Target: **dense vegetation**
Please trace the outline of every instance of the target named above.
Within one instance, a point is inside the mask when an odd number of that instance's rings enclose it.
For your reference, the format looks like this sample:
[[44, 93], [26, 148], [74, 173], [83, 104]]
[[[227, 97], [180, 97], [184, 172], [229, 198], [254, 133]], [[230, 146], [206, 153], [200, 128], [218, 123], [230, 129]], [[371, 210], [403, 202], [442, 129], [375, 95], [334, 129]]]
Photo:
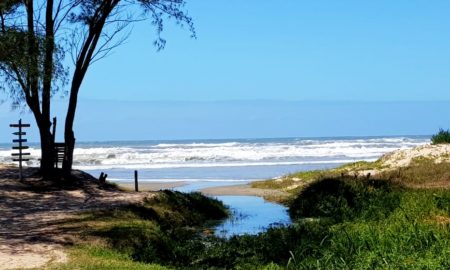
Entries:
[[440, 129], [438, 133], [432, 136], [431, 139], [432, 144], [439, 144], [446, 143], [450, 143], [450, 131], [448, 130]]
[[[90, 262], [85, 265], [79, 263], [75, 265], [78, 269], [103, 269], [97, 265], [90, 268], [94, 261], [108, 263], [121, 259], [123, 269], [197, 269], [450, 269], [450, 190], [443, 188], [432, 188], [434, 183], [449, 183], [449, 164], [435, 164], [431, 162], [421, 161], [401, 170], [387, 172], [376, 178], [358, 178], [342, 175], [321, 178], [312, 182], [298, 192], [290, 204], [290, 213], [294, 221], [293, 226], [269, 229], [264, 233], [253, 236], [238, 236], [227, 239], [216, 238], [209, 233], [200, 233], [191, 226], [202, 226], [210, 215], [216, 218], [224, 217], [225, 211], [216, 200], [210, 201], [198, 194], [184, 196], [178, 193], [166, 192], [162, 198], [155, 199], [144, 208], [131, 208], [127, 210], [134, 217], [115, 224], [91, 230], [88, 234], [106, 239], [108, 244], [102, 247], [91, 246], [85, 249], [75, 248], [73, 251], [77, 259], [84, 258]], [[404, 183], [417, 185], [428, 188], [418, 188]], [[112, 224], [116, 223], [118, 218], [111, 217]], [[199, 209], [202, 214], [194, 218]]]
[[[141, 205], [133, 205], [114, 209], [94, 211], [80, 216], [75, 219], [68, 220], [62, 225], [63, 229], [74, 233], [79, 238], [76, 245], [70, 250], [71, 258], [70, 263], [63, 265], [55, 265], [50, 269], [167, 269], [155, 263], [166, 264], [174, 261], [187, 262], [188, 251], [179, 244], [188, 241], [196, 241], [198, 235], [209, 226], [211, 222], [216, 222], [228, 216], [228, 210], [220, 201], [207, 197], [199, 193], [191, 193], [187, 194], [166, 190], [147, 200]], [[154, 264], [147, 264], [142, 262], [154, 262]]]

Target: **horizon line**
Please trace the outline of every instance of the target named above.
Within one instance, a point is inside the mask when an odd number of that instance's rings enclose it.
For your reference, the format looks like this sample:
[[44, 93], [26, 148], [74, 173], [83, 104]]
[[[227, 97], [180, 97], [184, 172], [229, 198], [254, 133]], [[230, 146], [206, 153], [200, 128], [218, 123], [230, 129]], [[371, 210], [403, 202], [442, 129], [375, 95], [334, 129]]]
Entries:
[[[399, 135], [362, 135], [358, 136], [352, 135], [326, 136], [316, 136], [282, 137], [265, 137], [241, 138], [237, 137], [229, 138], [205, 138], [183, 139], [143, 139], [129, 140], [125, 139], [103, 140], [85, 140], [77, 142], [78, 143], [86, 144], [89, 143], [107, 143], [130, 142], [173, 142], [196, 141], [227, 141], [231, 142], [233, 140], [239, 141], [250, 140], [277, 140], [300, 139], [304, 140], [317, 139], [338, 139], [342, 140], [354, 138], [399, 138], [404, 137], [408, 138], [419, 137], [431, 137], [431, 134], [413, 135], [408, 135], [403, 134]], [[9, 144], [13, 142], [0, 142], [0, 144]], [[33, 144], [38, 144], [41, 142], [27, 142]]]

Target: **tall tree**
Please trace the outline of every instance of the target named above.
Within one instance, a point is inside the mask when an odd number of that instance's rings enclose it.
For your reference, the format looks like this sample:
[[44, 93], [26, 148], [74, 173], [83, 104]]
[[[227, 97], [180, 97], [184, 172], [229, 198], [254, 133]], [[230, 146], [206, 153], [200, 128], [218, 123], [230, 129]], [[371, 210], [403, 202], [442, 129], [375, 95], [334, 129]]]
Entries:
[[[140, 21], [149, 20], [156, 29], [156, 37], [154, 44], [159, 51], [164, 47], [165, 41], [161, 36], [164, 26], [164, 19], [171, 18], [181, 25], [187, 25], [192, 35], [195, 36], [192, 20], [184, 10], [185, 0], [23, 0], [5, 0], [0, 3], [0, 75], [11, 97], [18, 105], [24, 100], [34, 115], [40, 132], [42, 156], [41, 161], [41, 169], [44, 174], [52, 171], [54, 154], [53, 152], [54, 136], [51, 132], [50, 112], [52, 95], [65, 87], [68, 81], [70, 86], [68, 93], [69, 97], [64, 136], [66, 145], [66, 154], [63, 163], [63, 169], [66, 175], [70, 175], [73, 162], [73, 153], [75, 145], [75, 134], [73, 129], [76, 113], [78, 94], [89, 67], [95, 62], [105, 57], [116, 47], [123, 43], [129, 33], [127, 29], [130, 24]], [[63, 65], [65, 56], [64, 52], [71, 52], [73, 65], [69, 67]]]
[[[41, 170], [44, 174], [52, 171], [54, 161], [53, 156], [53, 150], [54, 137], [50, 130], [51, 125], [50, 118], [50, 100], [52, 93], [58, 90], [64, 83], [65, 71], [62, 65], [63, 53], [54, 41], [54, 34], [53, 1], [49, 0], [47, 6], [37, 6], [31, 1], [7, 0], [0, 3], [0, 76], [4, 79], [2, 87], [7, 89], [15, 104], [18, 105], [25, 101], [35, 118], [40, 133], [41, 145]], [[45, 16], [41, 21], [35, 18], [41, 15]]]

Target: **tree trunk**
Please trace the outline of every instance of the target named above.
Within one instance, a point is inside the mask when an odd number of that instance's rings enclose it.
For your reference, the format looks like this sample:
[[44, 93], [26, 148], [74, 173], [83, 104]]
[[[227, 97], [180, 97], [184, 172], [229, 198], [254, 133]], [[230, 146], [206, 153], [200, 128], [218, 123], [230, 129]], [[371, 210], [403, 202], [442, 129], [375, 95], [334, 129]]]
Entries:
[[42, 119], [36, 119], [38, 126], [40, 134], [41, 148], [41, 156], [40, 171], [44, 178], [51, 177], [49, 176], [54, 176], [54, 162], [55, 158], [54, 149], [54, 137], [51, 133], [50, 128], [51, 127], [50, 120], [41, 118]]
[[77, 102], [78, 92], [81, 85], [81, 80], [75, 80], [72, 82], [72, 86], [69, 100], [68, 111], [66, 116], [64, 136], [66, 146], [64, 158], [63, 163], [63, 173], [65, 178], [70, 178], [73, 162], [73, 156], [75, 144], [75, 138], [73, 128], [75, 117]]
[[53, 137], [48, 131], [47, 133], [45, 130], [40, 132], [41, 146], [41, 167], [40, 165], [41, 174], [45, 177], [53, 176], [54, 172], [54, 160], [55, 162], [54, 153], [54, 146]]
[[95, 12], [99, 16], [90, 23], [89, 33], [78, 56], [72, 82], [67, 114], [65, 124], [65, 139], [66, 147], [65, 156], [63, 162], [63, 173], [66, 178], [70, 178], [73, 162], [73, 155], [75, 144], [75, 138], [73, 128], [77, 104], [78, 93], [86, 73], [92, 60], [106, 20], [120, 1], [121, 0], [110, 0], [102, 2]]
[[73, 163], [73, 156], [75, 144], [76, 139], [75, 141], [74, 133], [71, 127], [70, 126], [70, 131], [65, 130], [65, 142], [66, 146], [65, 151], [62, 170], [63, 168], [63, 174], [66, 179], [70, 179]]
[[55, 154], [54, 150], [55, 134], [51, 134], [50, 109], [50, 102], [52, 82], [53, 63], [54, 43], [54, 31], [53, 10], [53, 0], [47, 1], [46, 14], [46, 37], [45, 48], [44, 71], [42, 95], [41, 108], [42, 106], [42, 118], [38, 124], [40, 132], [41, 142], [41, 173], [44, 177], [51, 176], [55, 176], [54, 171]]

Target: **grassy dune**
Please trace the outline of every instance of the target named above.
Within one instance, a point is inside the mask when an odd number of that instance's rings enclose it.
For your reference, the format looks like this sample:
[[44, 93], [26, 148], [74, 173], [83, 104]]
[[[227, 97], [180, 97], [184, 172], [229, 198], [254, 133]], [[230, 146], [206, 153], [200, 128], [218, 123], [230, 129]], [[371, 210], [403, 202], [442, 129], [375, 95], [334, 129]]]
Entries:
[[403, 187], [386, 180], [363, 180], [339, 177], [322, 179], [308, 186], [291, 202], [290, 213], [296, 223], [292, 227], [271, 229], [257, 236], [235, 237], [220, 245], [212, 245], [221, 251], [220, 257], [227, 265], [214, 265], [226, 268], [261, 269], [265, 267], [272, 269], [448, 269], [450, 265], [448, 258], [450, 254], [450, 193], [446, 190], [420, 190]]
[[299, 192], [307, 185], [315, 181], [326, 178], [335, 178], [345, 176], [358, 176], [365, 175], [369, 172], [376, 171], [386, 168], [379, 160], [374, 162], [369, 162], [363, 161], [346, 164], [337, 168], [325, 170], [304, 171], [286, 175], [280, 178], [252, 182], [250, 187], [255, 188], [277, 190], [288, 192], [292, 196], [274, 197], [275, 196], [266, 197], [267, 200], [287, 204], [298, 195]]

